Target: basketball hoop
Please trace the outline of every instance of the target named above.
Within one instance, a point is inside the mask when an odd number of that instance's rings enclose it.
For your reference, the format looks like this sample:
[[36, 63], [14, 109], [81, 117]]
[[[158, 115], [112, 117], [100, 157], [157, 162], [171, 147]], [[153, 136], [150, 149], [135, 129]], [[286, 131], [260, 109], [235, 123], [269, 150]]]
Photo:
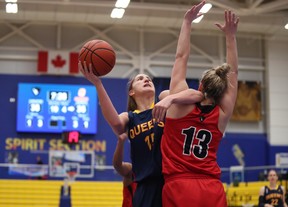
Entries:
[[76, 179], [77, 172], [73, 171], [70, 171], [65, 174], [67, 174], [67, 178], [69, 183], [73, 183]]

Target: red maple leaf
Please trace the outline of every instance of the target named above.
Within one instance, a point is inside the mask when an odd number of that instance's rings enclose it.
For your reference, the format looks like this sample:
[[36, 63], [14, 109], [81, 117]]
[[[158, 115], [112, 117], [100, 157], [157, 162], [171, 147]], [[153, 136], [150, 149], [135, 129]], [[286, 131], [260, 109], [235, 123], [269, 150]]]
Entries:
[[59, 55], [58, 55], [53, 59], [52, 60], [52, 64], [53, 64], [55, 68], [62, 68], [65, 64], [66, 63], [65, 59], [61, 59], [63, 58]]

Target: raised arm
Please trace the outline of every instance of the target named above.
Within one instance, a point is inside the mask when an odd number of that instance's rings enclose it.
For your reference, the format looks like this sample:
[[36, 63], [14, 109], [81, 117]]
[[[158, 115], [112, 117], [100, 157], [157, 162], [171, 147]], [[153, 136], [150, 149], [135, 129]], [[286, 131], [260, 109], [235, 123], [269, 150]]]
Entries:
[[217, 23], [216, 26], [225, 33], [226, 41], [226, 59], [227, 63], [231, 68], [228, 77], [229, 82], [227, 91], [220, 102], [220, 106], [225, 115], [225, 117], [228, 121], [232, 115], [236, 100], [237, 96], [238, 80], [238, 55], [237, 48], [236, 35], [239, 19], [235, 14], [230, 11], [225, 11], [225, 21], [224, 25], [221, 25]]
[[123, 162], [124, 146], [125, 140], [127, 139], [127, 135], [124, 133], [118, 136], [118, 140], [114, 154], [113, 159], [113, 165], [116, 171], [123, 177], [131, 179], [132, 177], [132, 164], [127, 162]]
[[125, 132], [125, 128], [126, 124], [128, 121], [128, 116], [127, 112], [125, 112], [119, 115], [118, 114], [116, 110], [101, 81], [101, 79], [93, 74], [92, 71], [91, 64], [88, 69], [85, 63], [83, 67], [82, 68], [82, 64], [79, 61], [78, 66], [79, 70], [80, 70], [87, 80], [88, 80], [96, 87], [98, 95], [100, 107], [102, 112], [105, 119], [111, 127], [115, 134], [119, 135]]
[[178, 93], [169, 95], [169, 91], [164, 91], [164, 92], [166, 96], [156, 104], [155, 105], [152, 112], [153, 117], [157, 120], [156, 121], [164, 120], [166, 112], [172, 104], [193, 104], [202, 101], [203, 97], [204, 97], [202, 93], [202, 92], [192, 89], [187, 89]]
[[202, 2], [197, 5], [195, 5], [185, 13], [179, 36], [177, 45], [175, 61], [172, 71], [170, 85], [170, 94], [173, 94], [183, 90], [188, 89], [188, 85], [186, 81], [186, 78], [187, 64], [190, 53], [190, 38], [191, 24], [193, 20], [202, 15], [198, 13], [205, 3], [205, 1], [203, 0]]

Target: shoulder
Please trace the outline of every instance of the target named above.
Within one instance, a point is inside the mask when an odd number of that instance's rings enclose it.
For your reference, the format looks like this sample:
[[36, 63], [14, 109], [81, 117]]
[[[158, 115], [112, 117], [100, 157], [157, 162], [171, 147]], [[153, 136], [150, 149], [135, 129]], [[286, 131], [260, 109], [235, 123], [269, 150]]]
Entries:
[[262, 186], [260, 189], [259, 195], [262, 196], [260, 195], [264, 195], [265, 190], [266, 186]]
[[180, 104], [173, 104], [168, 110], [166, 116], [166, 117], [171, 118], [177, 119], [182, 118], [186, 116], [190, 113], [195, 109], [196, 104], [185, 104], [187, 105], [183, 104], [182, 105]]

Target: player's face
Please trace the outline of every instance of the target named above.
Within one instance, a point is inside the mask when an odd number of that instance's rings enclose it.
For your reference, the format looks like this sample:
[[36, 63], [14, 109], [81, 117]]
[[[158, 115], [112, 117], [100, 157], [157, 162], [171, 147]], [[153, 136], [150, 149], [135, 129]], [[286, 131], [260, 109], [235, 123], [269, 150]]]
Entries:
[[134, 79], [132, 89], [133, 89], [135, 93], [140, 92], [145, 92], [147, 91], [155, 93], [155, 88], [151, 78], [148, 75], [144, 74], [138, 74]]
[[269, 172], [268, 177], [269, 182], [277, 182], [278, 178], [278, 177], [275, 171], [273, 171], [273, 170]]

